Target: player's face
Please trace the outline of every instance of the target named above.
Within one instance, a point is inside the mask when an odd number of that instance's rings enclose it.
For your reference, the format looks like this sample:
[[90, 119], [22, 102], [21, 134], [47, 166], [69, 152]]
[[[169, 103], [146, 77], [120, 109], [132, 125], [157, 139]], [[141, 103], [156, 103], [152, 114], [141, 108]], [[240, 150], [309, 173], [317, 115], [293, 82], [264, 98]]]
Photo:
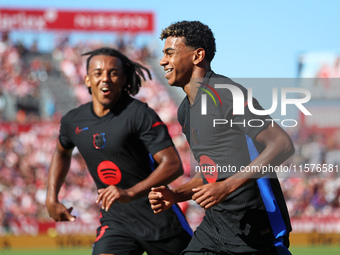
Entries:
[[91, 88], [93, 102], [95, 106], [99, 106], [104, 109], [108, 109], [112, 107], [117, 101], [121, 95], [122, 88], [126, 82], [126, 76], [125, 76], [122, 64], [119, 58], [103, 55], [97, 55], [90, 60], [88, 73], [85, 78], [86, 85]]
[[160, 65], [163, 66], [165, 73], [166, 71], [165, 77], [168, 81], [169, 85], [174, 86], [184, 87], [185, 85], [189, 83], [192, 76], [194, 65], [193, 63], [195, 55], [195, 51], [193, 47], [185, 45], [184, 41], [184, 37], [168, 37], [165, 42], [163, 50], [163, 57], [160, 62]]

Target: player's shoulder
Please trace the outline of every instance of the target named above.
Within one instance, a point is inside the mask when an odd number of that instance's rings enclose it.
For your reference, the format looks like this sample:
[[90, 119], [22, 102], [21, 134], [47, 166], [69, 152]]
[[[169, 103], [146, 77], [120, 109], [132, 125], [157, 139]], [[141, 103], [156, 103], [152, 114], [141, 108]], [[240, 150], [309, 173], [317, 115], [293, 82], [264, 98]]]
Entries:
[[125, 119], [129, 119], [131, 124], [134, 125], [134, 124], [139, 125], [138, 123], [145, 122], [148, 120], [159, 120], [159, 117], [155, 110], [150, 107], [149, 107], [147, 103], [140, 100], [125, 93], [121, 99], [119, 107], [117, 109], [117, 115], [121, 116], [121, 118]]
[[[236, 91], [240, 91], [244, 94], [246, 94], [247, 89], [241, 84], [236, 80], [236, 81], [226, 76], [219, 74], [214, 73], [213, 71], [209, 71], [207, 74], [206, 78], [208, 78], [208, 84], [216, 89], [219, 95], [227, 96], [228, 97], [232, 97], [232, 93], [236, 90]], [[220, 88], [216, 88], [215, 84], [224, 85], [228, 85], [228, 87]], [[235, 90], [231, 89], [235, 86]]]
[[135, 113], [140, 113], [145, 112], [154, 111], [147, 103], [142, 101], [137, 98], [136, 98], [129, 96], [128, 103], [128, 108], [129, 110], [134, 112]]
[[219, 74], [217, 74], [212, 71], [209, 72], [211, 72], [209, 76], [209, 78], [210, 82], [215, 83], [219, 82], [219, 84], [224, 84], [233, 85], [240, 88], [244, 89], [244, 88], [241, 84], [234, 80], [229, 77]]
[[149, 107], [147, 103], [146, 102], [142, 102], [142, 101], [136, 98], [132, 97], [130, 97], [131, 102], [130, 103], [131, 107], [134, 107], [138, 108], [142, 107], [145, 108]]
[[227, 82], [233, 82], [230, 78], [224, 75], [215, 73], [215, 72], [211, 70], [207, 72], [205, 76], [205, 79], [220, 79]]
[[88, 102], [68, 111], [63, 117], [62, 119], [65, 121], [70, 120], [74, 121], [77, 118], [84, 116], [86, 117], [87, 116], [90, 114], [91, 114], [91, 108], [92, 102]]
[[123, 92], [117, 104], [120, 106], [117, 108], [121, 108], [121, 110], [128, 109], [135, 109], [147, 105], [147, 104], [141, 101], [135, 97], [133, 97], [127, 93], [125, 92]]

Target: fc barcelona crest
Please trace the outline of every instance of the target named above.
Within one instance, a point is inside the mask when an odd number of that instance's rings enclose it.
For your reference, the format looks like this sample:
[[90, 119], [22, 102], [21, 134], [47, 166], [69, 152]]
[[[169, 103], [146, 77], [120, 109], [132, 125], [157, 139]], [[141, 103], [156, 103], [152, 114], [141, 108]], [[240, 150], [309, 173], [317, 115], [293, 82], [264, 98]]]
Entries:
[[105, 133], [98, 133], [93, 135], [93, 142], [94, 146], [96, 149], [100, 149], [104, 148], [106, 141], [105, 137]]

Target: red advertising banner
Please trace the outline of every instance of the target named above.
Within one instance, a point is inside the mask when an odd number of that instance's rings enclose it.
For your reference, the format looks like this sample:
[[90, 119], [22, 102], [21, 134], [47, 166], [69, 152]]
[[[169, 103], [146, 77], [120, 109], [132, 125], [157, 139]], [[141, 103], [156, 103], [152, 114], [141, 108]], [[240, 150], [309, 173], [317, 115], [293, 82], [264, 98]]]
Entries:
[[135, 12], [113, 11], [75, 11], [51, 9], [6, 9], [0, 8], [0, 31], [20, 29], [21, 30], [36, 30], [40, 31], [47, 30], [59, 30], [90, 31], [113, 32], [129, 32], [133, 33], [144, 32], [153, 32], [154, 28], [154, 14], [151, 12]]

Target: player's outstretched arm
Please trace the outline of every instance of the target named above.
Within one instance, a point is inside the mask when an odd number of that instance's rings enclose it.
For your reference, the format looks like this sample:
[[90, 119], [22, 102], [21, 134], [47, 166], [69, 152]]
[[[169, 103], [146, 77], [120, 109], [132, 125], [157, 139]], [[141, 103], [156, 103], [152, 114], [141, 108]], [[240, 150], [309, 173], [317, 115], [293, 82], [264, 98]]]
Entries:
[[151, 173], [149, 177], [130, 188], [126, 190], [121, 189], [115, 186], [108, 186], [107, 188], [98, 190], [99, 195], [98, 195], [96, 203], [102, 202], [102, 208], [108, 211], [111, 206], [115, 201], [119, 201], [125, 203], [130, 202], [130, 201], [146, 195], [148, 194], [152, 187], [163, 185], [167, 185], [178, 177], [183, 174], [183, 170], [181, 161], [177, 152], [177, 151], [173, 145], [154, 154], [153, 157], [158, 164], [158, 167]]
[[269, 126], [257, 135], [256, 141], [266, 146], [262, 153], [257, 158], [251, 162], [248, 166], [251, 171], [239, 172], [223, 181], [214, 183], [210, 183], [193, 189], [194, 193], [193, 200], [203, 208], [208, 209], [224, 200], [231, 193], [240, 187], [263, 176], [261, 172], [261, 166], [278, 166], [290, 157], [295, 151], [292, 141], [286, 132], [275, 123], [273, 127]]
[[191, 199], [193, 192], [193, 188], [199, 186], [203, 184], [203, 181], [199, 173], [190, 180], [190, 181], [171, 190], [164, 186], [157, 187], [153, 187], [150, 192], [148, 196], [151, 207], [155, 214], [159, 213], [168, 209], [175, 203], [182, 202]]
[[49, 169], [48, 182], [48, 187], [46, 201], [46, 205], [49, 215], [56, 221], [75, 221], [76, 217], [71, 215], [72, 208], [67, 208], [59, 202], [58, 197], [59, 192], [62, 185], [69, 170], [71, 159], [72, 153], [72, 149], [68, 150], [62, 147], [59, 141], [53, 153], [51, 164]]

